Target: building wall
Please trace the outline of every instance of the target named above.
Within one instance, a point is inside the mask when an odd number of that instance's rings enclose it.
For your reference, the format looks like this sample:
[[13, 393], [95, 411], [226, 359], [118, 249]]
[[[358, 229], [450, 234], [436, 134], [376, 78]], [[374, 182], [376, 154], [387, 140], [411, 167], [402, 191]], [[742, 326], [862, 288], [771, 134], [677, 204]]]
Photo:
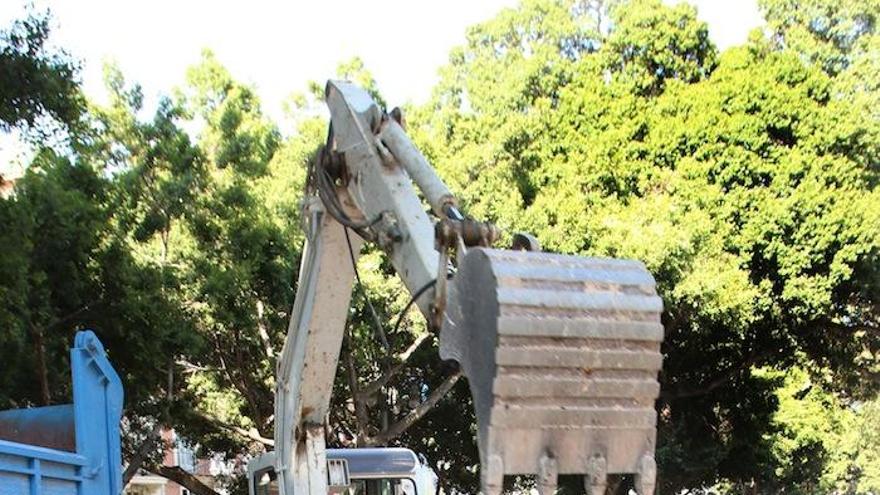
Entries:
[[165, 495], [165, 488], [169, 482], [164, 478], [148, 474], [140, 474], [133, 477], [130, 483], [126, 487], [124, 491], [124, 495]]
[[13, 195], [14, 190], [15, 180], [7, 180], [0, 174], [0, 198], [4, 199], [8, 198]]

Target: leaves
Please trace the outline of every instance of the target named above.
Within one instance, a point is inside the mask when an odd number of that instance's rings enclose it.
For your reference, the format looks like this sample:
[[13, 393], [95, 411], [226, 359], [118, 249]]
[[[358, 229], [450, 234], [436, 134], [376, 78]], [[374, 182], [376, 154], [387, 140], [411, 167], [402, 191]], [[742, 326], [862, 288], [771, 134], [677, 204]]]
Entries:
[[76, 126], [84, 107], [84, 99], [81, 92], [77, 73], [80, 65], [64, 51], [53, 47], [49, 44], [50, 16], [48, 12], [34, 12], [30, 10], [25, 18], [13, 21], [12, 25], [0, 32], [0, 130], [7, 131], [15, 127], [30, 132], [34, 141], [46, 140], [63, 128], [70, 129]]

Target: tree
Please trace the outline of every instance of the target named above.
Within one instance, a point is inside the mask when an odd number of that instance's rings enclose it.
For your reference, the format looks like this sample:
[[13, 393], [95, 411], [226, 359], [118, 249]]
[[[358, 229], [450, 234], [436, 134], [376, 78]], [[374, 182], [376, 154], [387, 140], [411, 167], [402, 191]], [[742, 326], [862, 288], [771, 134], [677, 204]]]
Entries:
[[[111, 102], [106, 106], [90, 106], [90, 131], [76, 151], [100, 162], [113, 187], [114, 223], [130, 255], [160, 275], [152, 290], [170, 303], [172, 309], [155, 308], [156, 316], [164, 316], [186, 339], [160, 352], [149, 353], [162, 374], [147, 385], [125, 381], [150, 397], [153, 408], [136, 410], [126, 417], [126, 482], [142, 467], [184, 484], [196, 493], [206, 490], [185, 472], [163, 469], [161, 429], [173, 428], [207, 454], [240, 454], [253, 441], [265, 440], [237, 409], [242, 400], [230, 392], [243, 382], [260, 415], [272, 410], [271, 385], [264, 380], [274, 363], [260, 365], [251, 373], [251, 356], [242, 361], [244, 346], [237, 348], [230, 340], [246, 325], [247, 337], [259, 342], [268, 319], [276, 317], [271, 306], [264, 317], [260, 300], [242, 298], [238, 290], [259, 285], [279, 300], [289, 291], [283, 267], [259, 265], [253, 254], [266, 248], [271, 262], [277, 262], [285, 247], [271, 221], [264, 221], [266, 196], [255, 202], [250, 179], [263, 178], [277, 142], [272, 126], [260, 118], [254, 128], [253, 114], [259, 116], [258, 103], [250, 89], [237, 84], [210, 54], [206, 54], [205, 70], [192, 76], [194, 92], [162, 98], [152, 120], [144, 121], [137, 116], [142, 112], [142, 94], [138, 85], [128, 85], [118, 69], [109, 65], [104, 71]], [[182, 126], [193, 121], [196, 111], [206, 129], [200, 142], [193, 142]], [[241, 301], [238, 307], [224, 305], [233, 300]], [[233, 362], [230, 374], [225, 367], [227, 359]], [[258, 356], [267, 359], [260, 344]], [[281, 280], [286, 282], [272, 287], [271, 282]], [[251, 276], [255, 280], [241, 279], [242, 274]], [[249, 381], [256, 375], [256, 386]], [[225, 347], [215, 347], [220, 340]]]
[[157, 264], [167, 268], [172, 231], [177, 230], [175, 223], [186, 217], [192, 210], [192, 204], [204, 186], [206, 178], [203, 153], [191, 142], [186, 132], [180, 127], [187, 115], [179, 103], [167, 97], [161, 99], [152, 122], [140, 122], [136, 114], [144, 109], [140, 86], [127, 87], [121, 71], [115, 65], [106, 65], [105, 70], [105, 82], [110, 95], [110, 104], [106, 107], [92, 107], [94, 127], [88, 151], [97, 156], [109, 173], [117, 174], [117, 182], [120, 187], [120, 195], [122, 230], [131, 233], [133, 242], [150, 245], [149, 241], [158, 238], [157, 250], [149, 254]]
[[128, 251], [160, 275], [156, 289], [175, 309], [167, 314], [170, 324], [186, 334], [185, 344], [169, 350], [161, 357], [166, 378], [140, 390], [150, 391], [153, 408], [134, 412], [127, 416], [125, 442], [127, 464], [123, 479], [126, 484], [143, 466], [156, 470], [161, 458], [161, 429], [172, 427], [190, 406], [184, 400], [185, 380], [177, 362], [200, 353], [202, 342], [194, 331], [194, 313], [189, 302], [182, 297], [183, 282], [178, 265], [177, 243], [171, 240], [184, 236], [180, 223], [192, 212], [192, 204], [203, 187], [205, 176], [202, 153], [192, 143], [180, 126], [186, 112], [170, 98], [161, 99], [152, 121], [141, 121], [136, 115], [144, 109], [140, 86], [127, 84], [120, 70], [115, 65], [106, 65], [105, 82], [110, 98], [107, 107], [91, 105], [89, 117], [90, 129], [80, 141], [79, 152], [102, 164], [102, 171], [113, 176], [114, 221]]
[[871, 467], [863, 461], [878, 452], [877, 448], [861, 441], [861, 432], [871, 430], [866, 421], [871, 421], [869, 410], [877, 404], [869, 402], [866, 409], [860, 410], [852, 405], [845, 404], [838, 395], [830, 392], [802, 369], [794, 368], [785, 373], [766, 369], [756, 370], [757, 374], [774, 375], [785, 380], [775, 393], [780, 405], [773, 416], [774, 430], [771, 439], [771, 448], [776, 468], [766, 489], [796, 493], [864, 493], [877, 489], [876, 481], [860, 474]]
[[135, 261], [114, 227], [111, 185], [87, 164], [75, 163], [44, 150], [35, 158], [26, 175], [17, 185], [16, 195], [0, 203], [11, 229], [4, 229], [5, 252], [9, 253], [3, 279], [5, 332], [11, 345], [4, 349], [8, 363], [16, 363], [4, 377], [10, 384], [4, 388], [6, 405], [22, 407], [35, 404], [48, 404], [69, 400], [69, 368], [66, 357], [75, 330], [91, 327], [100, 335], [121, 375], [131, 389], [127, 396], [126, 413], [151, 408], [150, 392], [165, 376], [164, 363], [156, 363], [155, 357], [170, 354], [169, 349], [186, 348], [190, 339], [178, 320], [179, 312], [161, 291], [161, 273]]
[[30, 11], [24, 19], [13, 21], [12, 25], [0, 32], [0, 130], [5, 131], [15, 128], [23, 129], [30, 132], [38, 139], [44, 139], [56, 131], [58, 126], [75, 126], [82, 112], [84, 103], [78, 80], [79, 65], [63, 50], [55, 49], [48, 45], [51, 18], [48, 12], [34, 12]]
[[161, 269], [137, 261], [117, 228], [112, 184], [89, 165], [71, 162], [44, 149], [31, 164], [25, 177], [17, 182], [16, 193], [12, 198], [0, 201], [0, 214], [13, 228], [3, 232], [5, 253], [0, 291], [4, 296], [0, 314], [3, 321], [4, 346], [2, 359], [9, 367], [3, 378], [3, 406], [19, 407], [62, 403], [71, 401], [68, 352], [75, 331], [85, 328], [93, 329], [102, 339], [115, 366], [127, 387], [124, 414], [128, 449], [138, 428], [166, 418], [169, 405], [164, 384], [174, 381], [165, 378], [173, 372], [173, 356], [196, 346], [185, 315], [164, 290], [165, 281]]
[[632, 82], [636, 94], [655, 95], [661, 93], [666, 80], [671, 79], [687, 82], [696, 82], [707, 76], [714, 68], [716, 52], [709, 38], [707, 25], [696, 18], [696, 9], [686, 3], [681, 3], [672, 8], [662, 8], [659, 1], [647, 0], [621, 3], [613, 14], [615, 25], [603, 47], [607, 60], [607, 65], [613, 74]]
[[[23, 130], [38, 150], [24, 178], [17, 182], [14, 196], [0, 202], [4, 225], [3, 281], [0, 287], [5, 339], [4, 362], [10, 364], [1, 401], [9, 407], [70, 401], [68, 349], [76, 329], [92, 328], [100, 335], [126, 385], [125, 425], [128, 429], [127, 440], [138, 438], [137, 428], [169, 423], [169, 412], [174, 356], [198, 345], [185, 311], [173, 298], [166, 267], [136, 253], [127, 237], [137, 222], [135, 237], [146, 238], [156, 229], [168, 234], [171, 219], [186, 195], [144, 208], [144, 193], [174, 195], [169, 189], [189, 189], [189, 184], [162, 184], [162, 168], [173, 162], [186, 168], [197, 156], [182, 157], [188, 149], [185, 135], [174, 127], [175, 110], [164, 103], [153, 126], [140, 125], [133, 117], [141, 105], [139, 87], [126, 92], [119, 70], [110, 70], [109, 81], [114, 102], [111, 110], [96, 109], [84, 120], [85, 103], [77, 77], [78, 66], [65, 51], [48, 46], [50, 18], [49, 13], [29, 14], [0, 35], [0, 128]], [[131, 188], [120, 178], [133, 176], [124, 168], [132, 162], [151, 171], [138, 176], [161, 183], [160, 187]], [[66, 158], [48, 149], [48, 140], [63, 130], [74, 140]], [[139, 466], [144, 456], [134, 453], [132, 468]]]
[[[471, 213], [497, 221], [506, 230], [532, 230], [551, 251], [642, 259], [654, 274], [665, 303], [666, 355], [661, 381], [659, 462], [663, 491], [699, 488], [725, 480], [766, 487], [773, 477], [774, 462], [772, 436], [778, 381], [751, 373], [758, 366], [785, 368], [797, 363], [814, 373], [824, 370], [832, 378], [822, 384], [847, 397], [842, 403], [873, 395], [872, 385], [877, 369], [877, 299], [878, 211], [875, 123], [862, 118], [861, 106], [834, 93], [835, 80], [804, 62], [800, 54], [758, 40], [715, 57], [703, 26], [688, 7], [671, 8], [652, 2], [628, 2], [612, 10], [611, 31], [573, 59], [553, 41], [506, 51], [486, 50], [478, 37], [454, 53], [428, 111], [409, 117], [418, 138]], [[537, 100], [523, 85], [504, 84], [542, 56], [553, 67], [566, 67], [563, 81], [550, 71], [540, 72], [532, 87], [554, 88]], [[502, 24], [510, 32], [526, 31], [543, 12], [527, 3], [514, 14], [507, 12], [472, 32], [493, 32]], [[515, 194], [500, 184], [517, 184]]]
[[[15, 196], [0, 203], [4, 220], [3, 307], [5, 341], [10, 344], [3, 349], [10, 372], [4, 374], [4, 405], [47, 405], [64, 396], [69, 380], [64, 358], [58, 359], [72, 340], [70, 321], [99, 303], [101, 291], [95, 284], [89, 265], [93, 255], [100, 253], [99, 243], [100, 235], [107, 225], [107, 215], [101, 204], [106, 200], [106, 186], [88, 166], [75, 166], [63, 158], [47, 151], [37, 156], [28, 174], [20, 182]], [[61, 332], [68, 338], [54, 338]]]

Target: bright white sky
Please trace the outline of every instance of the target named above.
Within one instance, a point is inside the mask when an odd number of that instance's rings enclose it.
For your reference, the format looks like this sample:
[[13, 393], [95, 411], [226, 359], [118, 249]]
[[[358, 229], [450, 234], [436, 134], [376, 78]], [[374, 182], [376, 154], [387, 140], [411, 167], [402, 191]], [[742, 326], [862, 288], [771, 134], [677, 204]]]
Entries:
[[[302, 91], [310, 80], [323, 81], [334, 74], [337, 63], [359, 55], [373, 74], [389, 104], [426, 101], [451, 48], [464, 42], [465, 27], [490, 18], [502, 8], [516, 5], [517, 0], [294, 0], [280, 1], [258, 0], [237, 1], [201, 0], [35, 0], [38, 9], [50, 7], [55, 21], [54, 41], [83, 62], [83, 83], [88, 96], [103, 101], [102, 62], [111, 58], [120, 65], [127, 79], [141, 83], [149, 106], [161, 95], [182, 84], [186, 68], [198, 61], [202, 47], [210, 47], [237, 78], [256, 85], [267, 112], [280, 121], [282, 102], [292, 91]], [[698, 8], [700, 17], [709, 23], [712, 40], [722, 49], [745, 41], [749, 31], [762, 23], [755, 0], [691, 0]], [[24, 13], [24, 0], [3, 0], [0, 4], [0, 27], [4, 27]], [[0, 171], [12, 153], [7, 139], [0, 139]]]

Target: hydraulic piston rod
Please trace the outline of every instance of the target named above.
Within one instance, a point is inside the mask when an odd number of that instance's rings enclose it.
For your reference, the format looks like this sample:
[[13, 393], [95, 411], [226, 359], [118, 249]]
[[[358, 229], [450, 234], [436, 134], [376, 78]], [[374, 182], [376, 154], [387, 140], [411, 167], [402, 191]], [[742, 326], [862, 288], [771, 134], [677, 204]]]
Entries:
[[378, 136], [383, 144], [387, 147], [423, 193], [435, 214], [440, 218], [449, 217], [454, 220], [460, 220], [460, 216], [457, 212], [455, 198], [430, 164], [408, 137], [399, 123], [393, 119], [387, 119], [382, 125]]

